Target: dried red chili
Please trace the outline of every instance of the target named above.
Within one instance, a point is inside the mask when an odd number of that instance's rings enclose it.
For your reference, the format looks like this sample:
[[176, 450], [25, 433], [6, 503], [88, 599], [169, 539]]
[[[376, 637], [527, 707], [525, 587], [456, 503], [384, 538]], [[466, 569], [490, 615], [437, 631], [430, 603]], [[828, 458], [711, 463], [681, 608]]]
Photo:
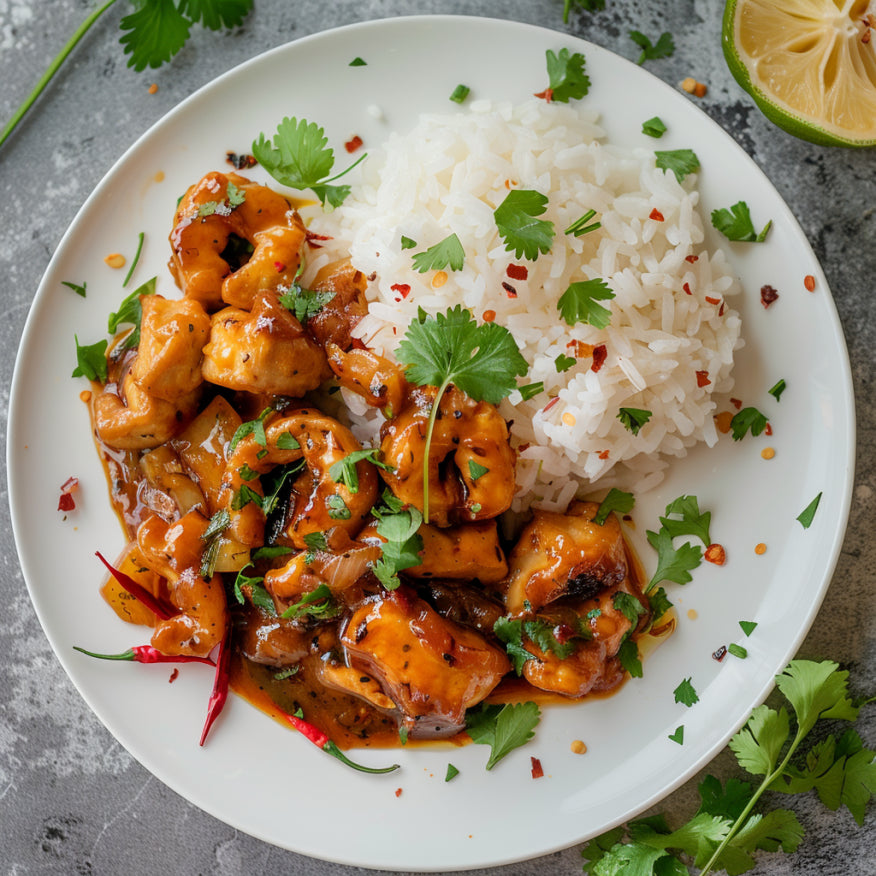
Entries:
[[689, 263], [694, 263], [698, 261], [698, 256], [696, 255], [689, 255], [685, 257], [685, 261]]
[[531, 757], [531, 774], [533, 779], [537, 779], [543, 777], [544, 773], [542, 765], [539, 759], [535, 757]]
[[362, 147], [363, 142], [362, 138], [358, 135], [354, 135], [349, 141], [345, 142], [345, 148], [348, 153], [352, 153]]
[[214, 665], [214, 661], [207, 657], [203, 657], [187, 655], [167, 655], [150, 645], [134, 646], [126, 651], [116, 654], [107, 654], [92, 652], [77, 646], [73, 646], [75, 650], [94, 658], [109, 660], [135, 662], [144, 664], [163, 663], [186, 663], [193, 662]]
[[761, 302], [765, 309], [767, 308], [779, 298], [779, 294], [775, 288], [768, 284], [763, 286], [762, 285], [760, 292]]
[[713, 305], [717, 305], [721, 303], [721, 299], [709, 296], [705, 296], [705, 301]]
[[665, 221], [663, 215], [660, 211], [655, 208], [654, 207], [649, 215], [649, 218], [656, 221]]
[[400, 295], [402, 299], [406, 298], [410, 293], [411, 289], [410, 285], [406, 284], [394, 284], [390, 286], [391, 290], [396, 292]]
[[79, 482], [78, 478], [74, 477], [70, 477], [61, 486], [58, 507], [59, 511], [67, 512], [75, 509], [75, 500], [72, 494], [78, 488]]
[[553, 91], [551, 88], [547, 88], [542, 92], [533, 94], [536, 98], [543, 99], [548, 103], [553, 100]]
[[230, 625], [219, 645], [216, 662], [216, 668], [213, 687], [208, 704], [207, 714], [198, 745], [203, 746], [207, 736], [213, 724], [221, 712], [227, 700], [230, 680], [230, 646], [231, 628]]
[[97, 556], [119, 584], [132, 596], [152, 611], [160, 620], [167, 620], [179, 613], [177, 609], [165, 601], [156, 597], [145, 588], [129, 576], [110, 565], [100, 552], [95, 552]]
[[684, 292], [688, 295], [692, 295], [693, 294], [690, 287], [689, 283], [685, 282], [682, 287]]
[[591, 371], [597, 372], [601, 369], [607, 358], [607, 347], [603, 344], [593, 347]]
[[705, 551], [703, 556], [705, 560], [716, 565], [723, 565], [726, 560], [726, 553], [724, 547], [716, 542], [708, 546]]
[[704, 371], [695, 371], [696, 376], [697, 386], [702, 387], [709, 385], [711, 382], [708, 371], [702, 370]]
[[518, 296], [516, 289], [510, 284], [504, 281], [502, 283], [502, 287], [505, 291], [508, 298], [512, 299], [516, 299]]
[[512, 264], [507, 265], [506, 273], [510, 278], [519, 281], [525, 281], [528, 277], [528, 267], [525, 265]]

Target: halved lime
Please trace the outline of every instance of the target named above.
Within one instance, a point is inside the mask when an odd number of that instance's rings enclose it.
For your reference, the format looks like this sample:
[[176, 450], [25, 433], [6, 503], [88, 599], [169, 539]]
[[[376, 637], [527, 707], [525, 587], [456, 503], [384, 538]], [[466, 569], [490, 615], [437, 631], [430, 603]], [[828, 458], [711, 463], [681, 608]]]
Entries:
[[726, 0], [721, 43], [732, 74], [770, 120], [793, 135], [822, 145], [876, 146], [876, 5], [870, 14], [871, 0]]

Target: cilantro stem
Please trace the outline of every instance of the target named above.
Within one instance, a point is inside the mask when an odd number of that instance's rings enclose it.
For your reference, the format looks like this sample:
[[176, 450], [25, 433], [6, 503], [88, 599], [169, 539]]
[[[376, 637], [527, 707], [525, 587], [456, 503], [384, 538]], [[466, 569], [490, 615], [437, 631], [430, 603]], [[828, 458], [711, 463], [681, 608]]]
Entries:
[[66, 44], [50, 64], [29, 95], [10, 119], [0, 134], [0, 147], [4, 143], [29, 109], [37, 99], [74, 48], [95, 22], [117, 0], [108, 0], [105, 4], [94, 10], [74, 32]]
[[127, 286], [137, 266], [141, 254], [145, 236], [144, 232], [139, 232], [138, 243], [135, 255], [133, 259], [128, 272], [122, 284], [123, 287]]
[[423, 508], [423, 520], [427, 525], [429, 521], [429, 468], [431, 443], [433, 431], [441, 398], [452, 381], [446, 379], [438, 389], [435, 400], [431, 409], [426, 431], [423, 470], [423, 487], [424, 491]]
[[806, 736], [808, 731], [804, 732], [799, 726], [797, 733], [780, 765], [765, 777], [754, 793], [751, 799], [737, 818], [728, 833], [717, 847], [703, 869], [700, 872], [700, 876], [706, 876], [712, 871], [722, 852], [746, 822], [748, 817], [760, 798], [773, 782], [783, 774], [795, 752]]
[[342, 177], [351, 171], [368, 157], [368, 153], [364, 153], [352, 164], [342, 171], [326, 179], [319, 181], [318, 185], [325, 185], [334, 181]]

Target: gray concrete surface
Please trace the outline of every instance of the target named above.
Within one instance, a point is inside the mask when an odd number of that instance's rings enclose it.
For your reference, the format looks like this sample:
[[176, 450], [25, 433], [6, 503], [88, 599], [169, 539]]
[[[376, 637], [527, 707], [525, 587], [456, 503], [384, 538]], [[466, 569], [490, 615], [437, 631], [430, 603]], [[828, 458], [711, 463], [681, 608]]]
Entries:
[[[119, 155], [157, 119], [200, 86], [253, 55], [304, 35], [351, 22], [412, 13], [459, 13], [520, 20], [583, 36], [628, 58], [637, 54], [626, 32], [633, 27], [653, 35], [670, 29], [678, 46], [672, 58], [648, 63], [651, 71], [673, 85], [690, 74], [710, 85], [702, 107], [734, 136], [765, 171], [796, 214], [823, 265], [835, 297], [849, 346], [858, 406], [858, 463], [850, 524], [838, 568], [822, 609], [799, 654], [835, 659], [851, 670], [855, 693], [876, 694], [876, 618], [873, 595], [876, 561], [874, 545], [876, 322], [873, 318], [873, 278], [876, 273], [876, 155], [871, 151], [832, 150], [799, 142], [768, 124], [728, 74], [720, 50], [719, 0], [608, 0], [606, 11], [574, 13], [564, 27], [560, 0], [255, 0], [255, 12], [232, 35], [198, 29], [171, 65], [139, 75], [128, 68], [118, 42], [120, 17], [131, 9], [125, 0], [109, 10], [82, 42], [23, 124], [0, 152], [0, 301], [0, 403], [5, 417], [16, 349], [32, 297], [55, 246], [88, 194]], [[8, 874], [197, 874], [310, 874], [346, 876], [353, 868], [320, 862], [273, 848], [212, 819], [184, 801], [139, 766], [95, 719], [61, 670], [36, 620], [21, 576], [5, 500], [0, 507], [0, 806], [0, 872]], [[95, 4], [86, 0], [0, 0], [0, 123], [10, 115], [65, 40]], [[755, 873], [767, 875], [876, 874], [876, 819], [872, 807], [864, 829], [856, 826], [847, 812], [829, 813], [809, 794], [793, 804], [808, 834], [797, 854], [761, 854]], [[493, 872], [521, 876], [580, 873], [580, 846]], [[695, 793], [694, 781], [666, 799], [662, 807], [675, 821], [690, 817]], [[868, 745], [876, 747], [876, 708], [864, 711], [858, 726]], [[725, 751], [709, 768], [723, 777], [734, 774], [734, 761]], [[146, 93], [152, 81], [160, 85], [156, 95]]]

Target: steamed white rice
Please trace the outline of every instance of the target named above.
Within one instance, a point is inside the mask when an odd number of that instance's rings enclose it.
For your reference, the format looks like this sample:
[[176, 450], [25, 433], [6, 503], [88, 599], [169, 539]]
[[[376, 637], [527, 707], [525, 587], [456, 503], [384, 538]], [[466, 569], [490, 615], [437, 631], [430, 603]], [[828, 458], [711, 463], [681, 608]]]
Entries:
[[[606, 143], [596, 115], [581, 109], [534, 100], [518, 106], [480, 101], [459, 112], [424, 116], [410, 133], [392, 135], [381, 150], [372, 150], [344, 206], [313, 220], [312, 229], [334, 236], [333, 244], [311, 259], [304, 283], [325, 263], [349, 251], [354, 265], [369, 277], [369, 313], [355, 332], [372, 349], [390, 357], [420, 306], [431, 315], [461, 302], [480, 321], [487, 311], [512, 332], [531, 369], [521, 384], [544, 381], [545, 391], [525, 402], [516, 391], [501, 407], [519, 451], [517, 509], [532, 505], [561, 509], [577, 494], [612, 485], [641, 492], [660, 482], [669, 457], [681, 457], [697, 442], [716, 443], [713, 396], [731, 391], [733, 352], [741, 346], [739, 317], [728, 301], [741, 290], [721, 251], [706, 252], [694, 173], [679, 184], [673, 173], [656, 168], [653, 150], [621, 149]], [[551, 252], [531, 262], [513, 257], [498, 234], [493, 213], [512, 188], [536, 190], [550, 198], [544, 218], [554, 223], [556, 235]], [[571, 282], [602, 277], [617, 297], [601, 303], [612, 311], [609, 327], [601, 331], [588, 324], [566, 325], [556, 303]], [[421, 274], [412, 269], [412, 256], [452, 234], [458, 235], [465, 251], [465, 267], [436, 280], [436, 271]], [[567, 372], [558, 373], [555, 361], [560, 354], [575, 356], [574, 341], [606, 346], [607, 358], [598, 373], [586, 351]], [[617, 418], [620, 407], [648, 409], [653, 417], [635, 436]], [[360, 404], [359, 440], [373, 444], [382, 420]], [[562, 232], [590, 208], [602, 227], [579, 238]], [[508, 265], [525, 265], [529, 274], [524, 282], [508, 276]], [[417, 241], [416, 249], [402, 250], [402, 235]], [[697, 372], [707, 372], [709, 384], [698, 387]], [[409, 285], [406, 298], [392, 286]], [[665, 221], [648, 218], [655, 208]], [[504, 283], [512, 286], [518, 297], [510, 297]]]

